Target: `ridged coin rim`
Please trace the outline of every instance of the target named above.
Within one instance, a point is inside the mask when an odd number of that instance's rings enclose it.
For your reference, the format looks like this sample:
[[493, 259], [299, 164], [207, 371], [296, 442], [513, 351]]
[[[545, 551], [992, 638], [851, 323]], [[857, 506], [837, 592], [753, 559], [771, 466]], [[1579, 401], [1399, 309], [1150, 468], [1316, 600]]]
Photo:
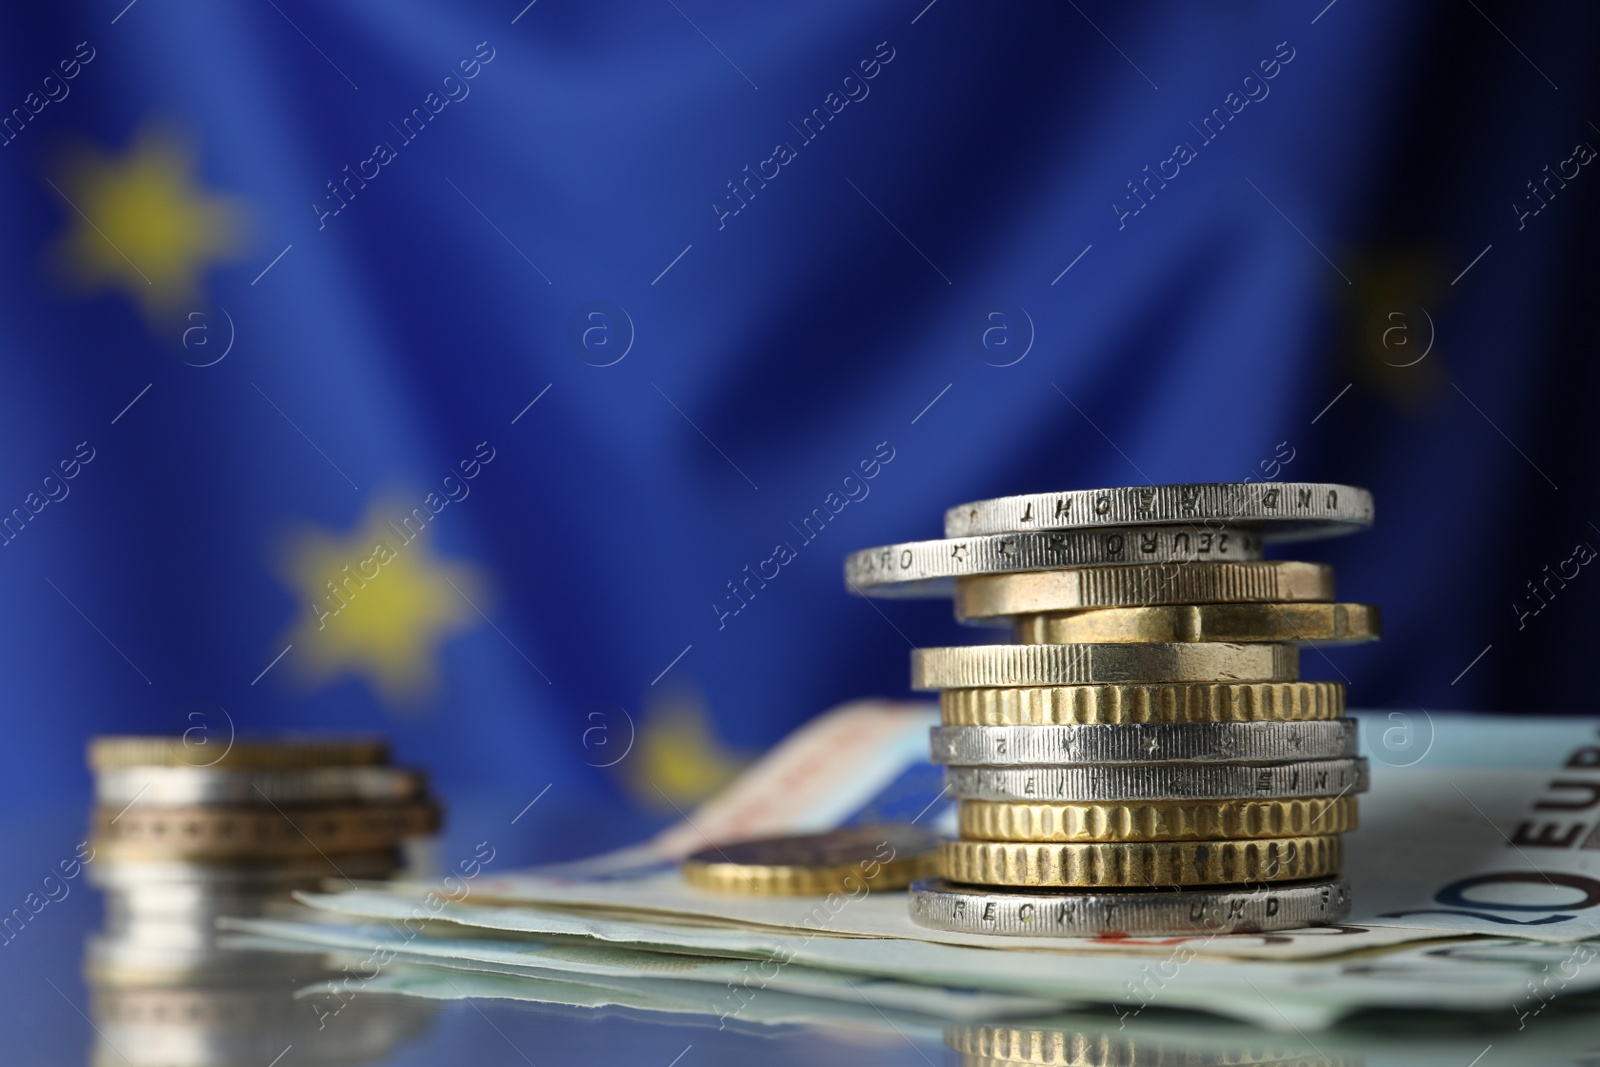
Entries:
[[1296, 681], [1299, 673], [1299, 647], [1289, 644], [1160, 643], [1150, 644], [994, 645], [955, 646], [913, 649], [911, 688], [925, 691], [951, 688], [1028, 687], [1108, 683], [1263, 682]]
[[1359, 747], [1358, 720], [1348, 719], [1301, 722], [1105, 724], [1037, 726], [940, 726], [930, 729], [930, 750], [933, 763], [947, 765], [993, 766], [1170, 762], [1213, 763], [1266, 763], [1356, 757]]
[[944, 770], [950, 795], [962, 799], [1074, 802], [1170, 800], [1213, 800], [1323, 796], [1367, 792], [1371, 771], [1366, 757], [1349, 759], [1270, 764], [1184, 764], [1026, 766], [1012, 767], [952, 766]]
[[1222, 603], [1331, 602], [1335, 600], [1334, 571], [1326, 564], [1288, 560], [1265, 560], [1248, 562], [1203, 561], [1184, 563], [1112, 565], [965, 577], [954, 579], [953, 607], [957, 620], [973, 622], [1025, 615], [1099, 608]]
[[1033, 843], [956, 840], [939, 843], [937, 873], [948, 881], [975, 885], [1033, 887], [1180, 886], [1233, 884], [1327, 878], [1338, 873], [1343, 857], [1341, 836], [1332, 834], [1226, 841], [1180, 841], [1088, 843]]
[[950, 726], [980, 726], [1170, 722], [1275, 721], [1321, 721], [1343, 717], [1346, 708], [1345, 687], [1341, 682], [1299, 682], [1267, 683], [1162, 683], [1016, 687], [952, 688], [940, 692], [941, 723]]
[[1349, 794], [1339, 797], [1279, 798], [1269, 800], [1050, 803], [960, 800], [957, 806], [957, 829], [961, 838], [992, 841], [1069, 843], [1176, 840], [1214, 840], [1295, 836], [1353, 831], [1359, 824], [1359, 801]]

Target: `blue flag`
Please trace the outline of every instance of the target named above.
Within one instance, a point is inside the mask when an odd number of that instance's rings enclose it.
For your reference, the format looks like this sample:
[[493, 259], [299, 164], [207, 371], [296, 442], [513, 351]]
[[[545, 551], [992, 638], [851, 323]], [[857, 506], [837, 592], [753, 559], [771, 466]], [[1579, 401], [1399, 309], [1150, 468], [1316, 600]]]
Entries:
[[693, 0], [415, 4], [114, 0], [19, 9], [0, 84], [6, 385], [0, 397], [0, 584], [9, 610], [0, 655], [12, 710], [0, 788], [16, 798], [82, 793], [81, 745], [88, 732], [384, 731], [451, 796], [515, 794], [529, 859], [597, 851], [678, 816], [797, 724], [843, 699], [906, 693], [908, 648], [970, 640], [942, 604], [863, 602], [839, 578], [848, 551], [939, 534], [947, 506], [1011, 492], [1201, 480], [1329, 480], [1368, 486], [1378, 499], [1375, 532], [1295, 551], [1337, 564], [1342, 598], [1382, 605], [1389, 631], [1380, 646], [1304, 656], [1308, 675], [1349, 681], [1354, 706], [1576, 708], [1588, 682], [1569, 667], [1596, 595], [1587, 371], [1577, 371], [1594, 209], [1593, 10], [1325, 4], [1163, 5], [808, 4], [785, 9]]

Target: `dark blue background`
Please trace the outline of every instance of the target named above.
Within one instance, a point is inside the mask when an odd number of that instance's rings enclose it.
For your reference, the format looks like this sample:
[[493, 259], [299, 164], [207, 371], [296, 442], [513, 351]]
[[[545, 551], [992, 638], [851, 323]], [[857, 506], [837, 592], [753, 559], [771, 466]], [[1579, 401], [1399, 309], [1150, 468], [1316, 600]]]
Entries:
[[[1520, 229], [1513, 203], [1595, 129], [1595, 11], [1588, 5], [1301, 3], [1130, 7], [1096, 3], [739, 5], [692, 0], [629, 3], [307, 4], [111, 0], [19, 8], [4, 39], [0, 107], [12, 108], [85, 39], [96, 59], [0, 153], [5, 388], [0, 389], [0, 506], [12, 508], [82, 439], [97, 457], [0, 555], [7, 721], [0, 789], [11, 810], [87, 797], [81, 745], [95, 731], [181, 731], [197, 708], [251, 733], [293, 728], [387, 731], [404, 759], [431, 766], [447, 799], [484, 785], [552, 791], [518, 823], [520, 859], [576, 854], [628, 840], [672, 813], [635, 773], [639, 751], [607, 771], [586, 728], [672, 732], [666, 705], [703, 708], [719, 745], [748, 756], [828, 706], [860, 695], [906, 693], [907, 646], [964, 639], [941, 604], [869, 604], [845, 595], [839, 569], [848, 550], [939, 533], [944, 508], [975, 497], [1058, 488], [1244, 478], [1292, 450], [1278, 477], [1368, 485], [1379, 503], [1374, 532], [1304, 550], [1337, 565], [1344, 598], [1382, 604], [1388, 628], [1381, 646], [1307, 656], [1308, 675], [1349, 678], [1354, 706], [1593, 713], [1587, 655], [1600, 581], [1584, 571], [1519, 631], [1513, 603], [1596, 530], [1592, 302], [1596, 194], [1587, 167]], [[309, 605], [280, 573], [284, 537], [307, 526], [345, 537], [390, 493], [415, 501], [485, 439], [497, 457], [425, 534], [432, 555], [478, 569], [485, 611], [433, 648], [440, 689], [402, 708], [361, 678], [297, 684], [294, 651], [262, 676]], [[55, 183], [74, 143], [117, 157], [157, 122], [190, 139], [198, 185], [248, 205], [251, 235], [237, 261], [205, 265], [194, 300], [160, 320], [118, 289], [85, 294], [63, 284], [50, 249], [78, 220]], [[494, 61], [324, 229], [311, 204], [485, 40]], [[807, 514], [883, 441], [894, 460], [720, 631], [713, 604]], [[728, 182], [757, 165], [883, 41], [894, 58], [738, 215], [717, 219]], [[1170, 155], [1283, 42], [1294, 58], [1138, 215], [1117, 221], [1128, 183]], [[605, 368], [569, 336], [576, 313], [597, 300], [624, 308], [636, 337], [625, 359]], [[223, 361], [202, 370], [182, 331], [198, 320], [224, 340], [224, 308], [236, 343]], [[1377, 343], [1394, 301], [1431, 317], [1432, 350], [1408, 368], [1430, 328], [1410, 309], [1411, 349]]]

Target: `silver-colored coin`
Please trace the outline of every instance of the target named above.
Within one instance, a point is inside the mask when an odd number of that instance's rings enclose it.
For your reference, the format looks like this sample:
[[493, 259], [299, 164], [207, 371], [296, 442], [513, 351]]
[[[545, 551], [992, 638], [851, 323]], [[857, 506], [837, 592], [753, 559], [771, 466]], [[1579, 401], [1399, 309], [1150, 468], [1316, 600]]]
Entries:
[[1214, 682], [1277, 682], [1298, 680], [1299, 647], [1282, 644], [1192, 643], [1029, 645], [987, 645], [918, 649], [913, 651], [911, 688], [920, 690], [1096, 684]]
[[[95, 935], [108, 943], [114, 943], [125, 948], [149, 949], [153, 951], [180, 952], [192, 953], [218, 949], [220, 939], [231, 935], [217, 929], [216, 924], [201, 921], [196, 917], [174, 915], [163, 918], [145, 918], [129, 923], [108, 923]], [[279, 902], [285, 905], [292, 905], [290, 898], [286, 897]]]
[[314, 891], [321, 887], [321, 880], [309, 880], [301, 884], [248, 893], [219, 891], [190, 883], [120, 890], [106, 893], [103, 930], [111, 934], [120, 934], [154, 925], [181, 921], [210, 927], [219, 916], [246, 917], [263, 915], [270, 906], [290, 899], [289, 893], [296, 889]]
[[852, 591], [862, 595], [901, 598], [950, 596], [955, 577], [1098, 565], [1181, 562], [1213, 560], [1257, 561], [1263, 558], [1263, 543], [1259, 532], [1246, 528], [1189, 529], [1181, 526], [1144, 526], [1099, 530], [1041, 530], [895, 544], [854, 552], [845, 561], [845, 581]]
[[987, 766], [1169, 762], [1173, 761], [1266, 763], [1349, 758], [1358, 753], [1358, 732], [1356, 719], [1282, 722], [1150, 723], [1016, 726], [939, 726], [930, 730], [932, 761], [938, 764]]
[[187, 767], [147, 766], [105, 770], [96, 776], [96, 801], [102, 805], [121, 807], [134, 804], [177, 807], [214, 804], [301, 804], [349, 801], [366, 802], [393, 802], [416, 798], [424, 792], [424, 777], [420, 772], [384, 766], [323, 767], [289, 771], [259, 772]]
[[1368, 760], [1362, 758], [1255, 765], [1242, 763], [1165, 763], [1006, 767], [952, 766], [945, 770], [951, 796], [963, 799], [1011, 801], [1049, 800], [1074, 802], [1156, 800], [1214, 800], [1324, 796], [1367, 792], [1369, 776]]
[[384, 880], [399, 872], [406, 865], [398, 850], [340, 856], [337, 861], [326, 858], [304, 858], [266, 863], [248, 863], [166, 859], [97, 861], [84, 865], [85, 876], [91, 884], [108, 892], [163, 892], [185, 888], [193, 893], [215, 892], [249, 894], [264, 892], [285, 892], [298, 888], [314, 888], [326, 879], [355, 880]]
[[1029, 530], [1165, 524], [1260, 526], [1264, 539], [1270, 542], [1304, 540], [1354, 532], [1373, 524], [1373, 501], [1369, 491], [1351, 486], [1322, 483], [1199, 483], [1083, 490], [1004, 497], [967, 503], [946, 511], [945, 535], [954, 538]]
[[915, 882], [909, 889], [911, 918], [920, 925], [951, 932], [1027, 937], [1085, 937], [1249, 933], [1282, 930], [1340, 922], [1350, 914], [1351, 888], [1342, 878], [1302, 883], [1270, 883], [1234, 889], [1160, 889], [1074, 892], [1067, 890], [992, 890], [955, 884], [937, 878]]

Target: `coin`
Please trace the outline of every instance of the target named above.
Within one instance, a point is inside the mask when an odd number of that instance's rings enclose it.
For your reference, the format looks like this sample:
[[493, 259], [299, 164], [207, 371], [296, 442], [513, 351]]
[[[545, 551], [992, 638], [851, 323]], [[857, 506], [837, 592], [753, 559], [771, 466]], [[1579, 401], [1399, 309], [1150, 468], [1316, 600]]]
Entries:
[[1319, 644], [1342, 644], [1377, 640], [1381, 630], [1378, 608], [1365, 604], [1270, 603], [1262, 604], [1208, 604], [1091, 609], [1072, 612], [1017, 616], [1013, 621], [1015, 640], [1023, 644], [1139, 642], [1299, 642]]
[[858, 894], [873, 890], [898, 889], [933, 872], [937, 835], [906, 825], [860, 826], [828, 833], [754, 840], [705, 849], [687, 858], [681, 868], [688, 883], [703, 889], [742, 894], [785, 895]]
[[1326, 565], [1289, 561], [1225, 562], [1205, 561], [1188, 563], [1114, 565], [1013, 574], [973, 576], [955, 579], [954, 607], [957, 620], [970, 621], [1092, 608], [1221, 603], [1332, 601], [1334, 597], [1333, 571]]
[[1337, 874], [1342, 860], [1342, 838], [1335, 834], [1231, 841], [1181, 841], [1062, 844], [993, 842], [962, 840], [940, 842], [937, 867], [941, 878], [958, 883], [1006, 886], [1159, 886], [1214, 885], [1324, 878]]
[[233, 859], [226, 862], [162, 858], [120, 860], [115, 864], [89, 863], [83, 868], [88, 882], [109, 892], [163, 892], [172, 887], [187, 887], [188, 893], [224, 892], [248, 895], [265, 892], [285, 892], [293, 888], [314, 888], [318, 882], [330, 878], [381, 880], [389, 877], [405, 866], [399, 851], [393, 848], [378, 852], [342, 855], [335, 861], [325, 857], [298, 857], [260, 861]]
[[439, 828], [440, 812], [431, 801], [409, 803], [281, 808], [262, 805], [242, 807], [205, 806], [189, 808], [147, 807], [137, 804], [125, 808], [99, 807], [92, 812], [91, 828], [94, 844], [110, 858], [288, 857], [366, 852], [392, 847], [405, 838], [429, 834]]
[[1285, 683], [1206, 683], [945, 689], [940, 694], [942, 723], [949, 726], [1070, 724], [1079, 723], [1188, 722], [1337, 719], [1345, 713], [1345, 690], [1341, 682], [1289, 682]]
[[263, 914], [269, 906], [280, 904], [292, 890], [317, 891], [324, 879], [307, 879], [297, 883], [292, 882], [240, 891], [227, 887], [218, 888], [192, 883], [150, 885], [110, 892], [105, 895], [104, 932], [114, 934], [155, 923], [179, 921], [211, 927], [218, 917], [249, 917]]
[[922, 690], [953, 688], [1073, 685], [1077, 684], [1236, 681], [1294, 681], [1298, 675], [1298, 647], [1280, 644], [1164, 643], [1160, 644], [988, 645], [917, 649], [912, 652], [912, 688]]
[[381, 765], [389, 762], [389, 745], [380, 738], [293, 737], [271, 741], [223, 741], [209, 737], [191, 741], [187, 734], [182, 737], [107, 735], [90, 738], [87, 758], [92, 771], [100, 771], [141, 766], [179, 766], [258, 770], [280, 770], [326, 766]]
[[1267, 763], [1354, 757], [1359, 749], [1356, 719], [1300, 722], [1254, 722], [935, 727], [930, 731], [932, 761], [937, 764], [990, 766], [1072, 764], [1120, 764], [1180, 761], [1199, 763]]
[[211, 768], [145, 766], [104, 770], [96, 778], [96, 799], [99, 804], [118, 807], [134, 804], [181, 807], [216, 804], [302, 804], [336, 802], [389, 802], [409, 800], [424, 793], [424, 778], [420, 772], [380, 766], [321, 767], [298, 770], [257, 772]]
[[1180, 527], [1150, 526], [1093, 530], [1018, 532], [974, 537], [903, 543], [859, 551], [845, 558], [845, 581], [858, 594], [885, 597], [948, 597], [952, 578], [967, 575], [1005, 573], [1092, 565], [1177, 562], [1200, 560], [1262, 560], [1262, 539], [1256, 531], [1226, 527], [1194, 531]]
[[1054, 842], [1188, 840], [1276, 837], [1349, 832], [1358, 825], [1358, 802], [1354, 796], [1216, 801], [1109, 803], [1041, 803], [962, 800], [957, 807], [960, 837], [977, 840]]
[[1373, 501], [1369, 492], [1355, 487], [1321, 483], [1192, 483], [1020, 495], [978, 501], [956, 506], [946, 511], [945, 536], [964, 537], [1024, 530], [1160, 524], [1228, 523], [1234, 525], [1259, 525], [1267, 541], [1292, 541], [1354, 532], [1373, 524]]
[[1263, 765], [1160, 763], [1138, 765], [995, 767], [952, 766], [945, 770], [951, 795], [963, 799], [1014, 801], [1072, 801], [1217, 800], [1322, 796], [1367, 792], [1369, 777], [1368, 760], [1358, 758]]

